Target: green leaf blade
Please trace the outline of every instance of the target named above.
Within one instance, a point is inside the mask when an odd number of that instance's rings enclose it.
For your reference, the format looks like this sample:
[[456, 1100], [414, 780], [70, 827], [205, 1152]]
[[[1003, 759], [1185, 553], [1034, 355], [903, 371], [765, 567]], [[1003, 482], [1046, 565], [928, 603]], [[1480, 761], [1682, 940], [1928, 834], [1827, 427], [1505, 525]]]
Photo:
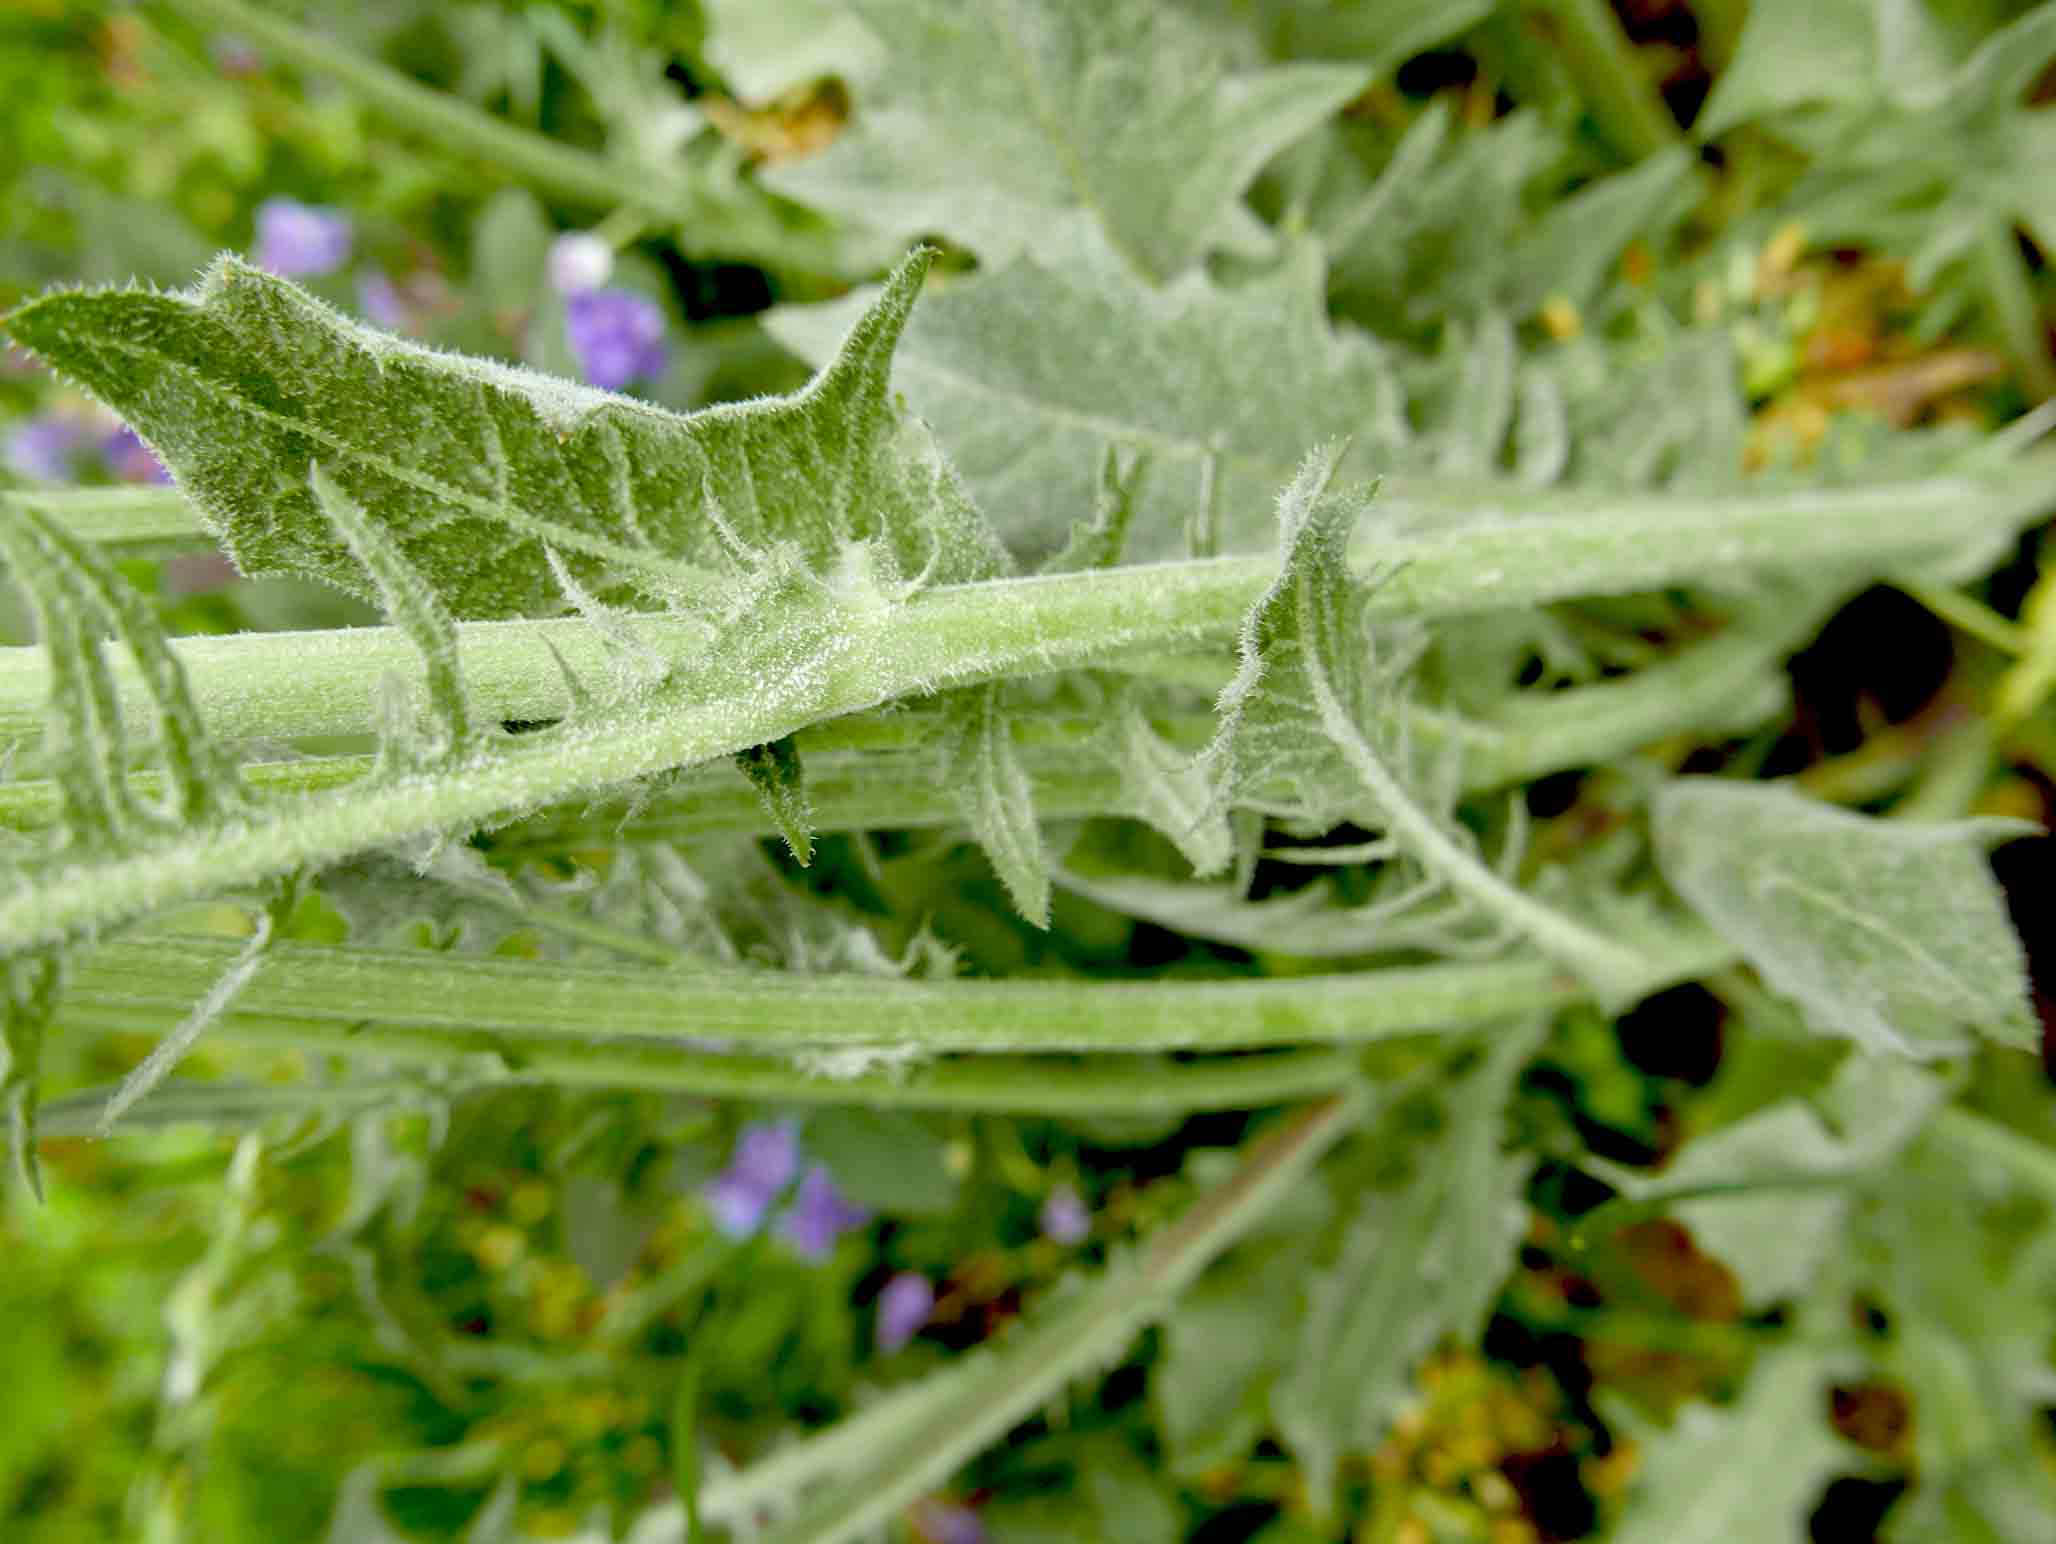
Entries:
[[1957, 1054], [1981, 1036], [2006, 1045], [2031, 1046], [2035, 1038], [2023, 952], [1983, 853], [1992, 842], [2033, 829], [2010, 821], [1982, 820], [1929, 825], [1886, 821], [1840, 811], [1787, 790], [1708, 779], [1680, 779], [1659, 792], [1652, 811], [1658, 860], [1671, 886], [1750, 961], [1772, 988], [1798, 1001], [1816, 1032], [1847, 1037], [1875, 1051], [1927, 1058]]
[[363, 507], [457, 617], [503, 617], [553, 608], [559, 593], [545, 550], [554, 546], [582, 585], [624, 578], [665, 594], [693, 590], [752, 551], [787, 542], [820, 567], [851, 542], [877, 541], [900, 572], [949, 583], [1006, 571], [1006, 557], [886, 391], [890, 356], [923, 279], [929, 254], [919, 250], [903, 262], [822, 375], [797, 394], [683, 415], [533, 372], [422, 348], [349, 321], [287, 282], [224, 255], [194, 293], [58, 292], [17, 309], [4, 322], [10, 334], [127, 417], [170, 466], [245, 574], [303, 573], [368, 595], [364, 576], [307, 489], [308, 466], [320, 460], [337, 487]]
[[[1368, 71], [1339, 65], [1298, 64], [1233, 75], [1212, 39], [1174, 11], [1145, 0], [888, 0], [861, 0], [855, 9], [885, 47], [886, 62], [851, 131], [820, 156], [781, 170], [768, 180], [791, 197], [897, 233], [941, 232], [996, 263], [1046, 242], [1051, 229], [1091, 222], [1137, 274], [1155, 281], [1186, 271], [1224, 231], [1245, 232], [1235, 200], [1266, 160], [1339, 108], [1368, 83]], [[959, 89], [967, 78], [981, 82], [977, 94]]]

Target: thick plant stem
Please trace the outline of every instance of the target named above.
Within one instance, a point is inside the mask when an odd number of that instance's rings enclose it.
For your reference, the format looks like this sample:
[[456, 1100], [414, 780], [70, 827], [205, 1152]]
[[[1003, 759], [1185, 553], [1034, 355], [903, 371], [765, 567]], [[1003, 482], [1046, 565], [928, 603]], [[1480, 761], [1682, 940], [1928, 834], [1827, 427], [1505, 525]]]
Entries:
[[[464, 1037], [431, 1030], [246, 1013], [226, 1017], [209, 1032], [223, 1041], [259, 1048], [364, 1057], [447, 1074], [436, 1082], [419, 1073], [356, 1085], [232, 1085], [175, 1082], [158, 1089], [120, 1127], [262, 1122], [283, 1115], [401, 1111], [478, 1090], [524, 1084], [678, 1093], [699, 1097], [1084, 1118], [1252, 1109], [1336, 1091], [1357, 1078], [1356, 1058], [1346, 1050], [1296, 1050], [1173, 1061], [1149, 1055], [956, 1057], [870, 1067], [697, 1051], [671, 1045], [544, 1036], [521, 1041], [516, 1055], [467, 1052]], [[149, 1009], [82, 1005], [62, 1009], [61, 1026], [71, 1032], [151, 1033], [164, 1016]], [[38, 1127], [45, 1137], [97, 1131], [109, 1089], [71, 1096], [42, 1107]]]
[[[627, 1047], [685, 1059], [711, 1040], [729, 1053], [877, 1048], [910, 1055], [951, 1052], [1141, 1052], [1350, 1043], [1471, 1028], [1580, 997], [1581, 987], [1554, 964], [1533, 956], [1392, 968], [1335, 975], [1232, 980], [1087, 981], [1059, 979], [912, 981], [849, 975], [639, 969], [570, 962], [282, 943], [274, 946], [219, 1021], [220, 1034], [253, 1033], [264, 1024], [328, 1025], [335, 1044], [370, 1052], [437, 1049], [445, 1056], [491, 1053], [520, 1068], [532, 1041], [548, 1041], [568, 1064], [576, 1044], [598, 1061]], [[142, 1013], [167, 1031], [236, 957], [236, 940], [160, 935], [110, 943], [79, 954], [67, 980], [64, 1014]], [[1680, 933], [1664, 949], [1668, 981], [1688, 979], [1725, 964], [1732, 954], [1709, 935]]]
[[[1826, 566], [1879, 577], [1954, 556], [1970, 543], [1998, 547], [2056, 501], [2056, 457], [2041, 453], [1973, 472], [1881, 487], [1699, 498], [1510, 498], [1482, 504], [1425, 534], [1392, 537], [1368, 520], [1352, 552], [1385, 575], [1370, 600], [1374, 615], [1426, 620], [1771, 571], [1805, 574]], [[919, 654], [931, 688], [1054, 670], [1229, 640], [1275, 571], [1270, 557], [1183, 562], [949, 587], [919, 595], [886, 624], [885, 646]], [[203, 718], [216, 736], [227, 740], [370, 733], [380, 675], [419, 672], [411, 647], [394, 628], [184, 639], [175, 644]], [[482, 717], [535, 721], [562, 716], [570, 701], [552, 649], [586, 678], [605, 678], [604, 640], [580, 619], [459, 624], [459, 649], [471, 699]], [[0, 743], [40, 731], [48, 664], [39, 649], [0, 649]], [[644, 614], [627, 621], [640, 640], [667, 658], [691, 659], [703, 645], [696, 623]], [[125, 714], [146, 714], [145, 694], [125, 655], [113, 659]], [[881, 681], [881, 701], [911, 688]]]
[[[1750, 729], [1783, 709], [1786, 692], [1776, 662], [1813, 630], [1814, 615], [1797, 607], [1776, 631], [1737, 630], [1622, 679], [1512, 699], [1489, 717], [1462, 718], [1423, 708], [1406, 708], [1411, 742], [1430, 754], [1460, 748], [1465, 785], [1481, 792], [1612, 759], [1673, 733]], [[956, 824], [961, 805], [946, 783], [936, 716], [915, 708], [897, 707], [810, 727], [794, 737], [805, 768], [814, 825], [827, 831]], [[617, 841], [678, 840], [720, 830], [776, 834], [759, 795], [731, 761], [722, 760], [687, 769], [625, 802], [579, 799], [501, 828], [489, 840], [494, 851], [562, 850]], [[1104, 726], [1083, 718], [1027, 722], [1019, 749], [1044, 819], [1122, 812], [1126, 791], [1118, 772], [1092, 758]], [[355, 782], [374, 768], [373, 756], [355, 755], [248, 764], [242, 775], [253, 786], [283, 793], [319, 791]], [[59, 817], [56, 783], [38, 778], [0, 785], [0, 827], [26, 831], [47, 827]], [[1188, 751], [1200, 748], [1215, 729], [1212, 714], [1193, 712], [1159, 717], [1157, 726]], [[137, 771], [130, 786], [144, 800], [161, 797], [164, 778], [154, 771]]]

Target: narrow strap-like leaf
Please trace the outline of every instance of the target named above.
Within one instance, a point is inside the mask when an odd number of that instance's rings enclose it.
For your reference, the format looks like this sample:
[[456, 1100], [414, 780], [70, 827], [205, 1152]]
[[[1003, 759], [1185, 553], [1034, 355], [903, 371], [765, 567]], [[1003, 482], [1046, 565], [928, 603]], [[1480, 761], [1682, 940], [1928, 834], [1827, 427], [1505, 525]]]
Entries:
[[[902, 1398], [874, 1418], [856, 1417], [848, 1424], [859, 1432], [829, 1431], [806, 1446], [827, 1445], [837, 1479], [792, 1518], [765, 1535], [764, 1544], [838, 1544], [871, 1531], [1063, 1389], [1071, 1379], [1101, 1370], [1123, 1354], [1138, 1332], [1170, 1310], [1179, 1293], [1293, 1186], [1303, 1182], [1321, 1156], [1354, 1125], [1361, 1108], [1357, 1095], [1346, 1093], [1302, 1109], [1249, 1147], [1235, 1173], [1152, 1237], [1137, 1255], [1116, 1262], [1094, 1280], [1070, 1283], [978, 1362], [945, 1369], [933, 1398]], [[809, 1476], [791, 1452], [779, 1458], [789, 1491]]]
[[41, 951], [0, 961], [6, 996], [0, 1003], [0, 1051], [5, 1051], [5, 1071], [0, 1073], [0, 1104], [9, 1119], [12, 1154], [17, 1171], [39, 1200], [43, 1194], [36, 1150], [38, 1085], [45, 1036], [63, 977], [63, 958], [55, 951]]
[[1051, 888], [1050, 867], [1034, 809], [1032, 785], [1017, 749], [996, 686], [964, 691], [955, 700], [948, 774], [974, 836], [991, 861], [1020, 914], [1038, 928], [1048, 928]]
[[440, 753], [455, 760], [469, 751], [474, 732], [459, 660], [454, 622], [427, 579], [411, 564], [399, 546], [318, 463], [310, 469], [310, 485], [323, 512], [374, 582], [392, 622], [410, 639], [425, 665], [430, 711], [441, 732]]

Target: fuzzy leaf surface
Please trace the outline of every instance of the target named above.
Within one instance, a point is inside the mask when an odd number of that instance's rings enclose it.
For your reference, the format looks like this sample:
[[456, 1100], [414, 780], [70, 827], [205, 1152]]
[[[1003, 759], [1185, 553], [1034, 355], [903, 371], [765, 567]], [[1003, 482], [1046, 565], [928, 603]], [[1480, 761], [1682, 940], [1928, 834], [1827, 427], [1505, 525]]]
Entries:
[[1637, 1430], [1643, 1458], [1625, 1510], [1612, 1536], [1620, 1544], [1721, 1544], [1741, 1538], [1768, 1544], [1802, 1544], [1808, 1537], [1808, 1518], [1830, 1478], [1853, 1463], [1856, 1452], [1837, 1440], [1828, 1426], [1830, 1373], [1817, 1352], [1790, 1346], [1758, 1359], [1734, 1404], [1721, 1408], [1695, 1402], [1682, 1409], [1668, 1430]]
[[795, 199], [898, 233], [941, 232], [992, 264], [1047, 244], [1052, 228], [1095, 222], [1136, 273], [1164, 279], [1190, 268], [1226, 228], [1245, 226], [1235, 200], [1266, 160], [1353, 97], [1368, 82], [1365, 70], [1337, 65], [1299, 63], [1237, 74], [1202, 27], [1150, 0], [853, 0], [853, 8], [887, 50], [875, 90], [860, 96], [854, 126], [821, 156], [777, 171], [768, 181]]
[[1405, 1121], [1409, 1100], [1380, 1124], [1389, 1141], [1404, 1148], [1412, 1171], [1396, 1186], [1366, 1188], [1346, 1228], [1339, 1255], [1310, 1277], [1296, 1356], [1272, 1393], [1272, 1416], [1309, 1476], [1309, 1490], [1319, 1505], [1329, 1497], [1341, 1453], [1375, 1451], [1404, 1403], [1413, 1366], [1445, 1334], [1476, 1335], [1508, 1272], [1526, 1221], [1521, 1191], [1532, 1159], [1500, 1151], [1506, 1104], [1517, 1074], [1540, 1040], [1540, 1024], [1498, 1034], [1477, 1066], [1445, 1090], [1438, 1129], [1426, 1140]]
[[1244, 618], [1238, 671], [1218, 699], [1220, 729], [1203, 757], [1220, 781], [1224, 799], [1250, 800], [1275, 785], [1291, 791], [1275, 812], [1331, 826], [1349, 818], [1385, 831], [1396, 848], [1439, 885], [1503, 928], [1532, 942], [1585, 979], [1605, 1001], [1625, 1002], [1654, 985], [1669, 967], [1636, 945], [1602, 932], [1520, 888], [1484, 858], [1475, 835], [1453, 815], [1453, 778], [1418, 767], [1398, 707], [1411, 661], [1404, 641], [1373, 633], [1366, 605], [1367, 587], [1350, 571], [1348, 540], [1368, 500], [1364, 492], [1329, 491], [1339, 454], [1331, 448], [1315, 452], [1279, 498], [1280, 566], [1276, 578]]
[[1978, 1036], [2021, 1047], [2035, 1043], [2023, 951], [1984, 855], [1990, 844], [2033, 828], [2000, 819], [1928, 824], [1887, 821], [1842, 811], [1787, 790], [1708, 779], [1680, 779], [1658, 794], [1652, 809], [1658, 861], [1672, 887], [1743, 954], [1771, 987], [1796, 1001], [1818, 1033], [1849, 1037], [1869, 1049], [1926, 1058], [1957, 1054]]
[[[1391, 467], [1409, 443], [1404, 394], [1384, 349], [1364, 334], [1337, 332], [1324, 315], [1322, 269], [1317, 251], [1301, 245], [1276, 270], [1232, 290], [1196, 273], [1154, 291], [1109, 260], [1063, 270], [1028, 256], [999, 272], [957, 284], [930, 297], [913, 317], [894, 360], [894, 381], [942, 439], [984, 511], [1017, 543], [1054, 546], [1065, 536], [1062, 520], [1095, 504], [1100, 459], [1109, 447], [1144, 450], [1150, 459], [1129, 530], [1128, 555], [1144, 560], [1185, 554], [1196, 509], [1212, 505], [1218, 551], [1261, 551], [1273, 538], [1275, 497], [1312, 443], [1350, 437], [1346, 469], [1357, 476]], [[775, 310], [766, 324], [778, 339], [809, 360], [827, 359], [854, 312], [856, 302]]]
[[309, 491], [313, 462], [378, 525], [455, 616], [504, 617], [554, 606], [559, 596], [546, 547], [586, 586], [627, 578], [662, 594], [692, 589], [699, 575], [729, 572], [747, 550], [788, 543], [816, 567], [856, 540], [880, 543], [902, 574], [943, 582], [988, 577], [1009, 565], [917, 425], [907, 423], [888, 393], [889, 360], [928, 263], [920, 252], [902, 264], [825, 371], [799, 393], [681, 415], [561, 379], [416, 346], [345, 319], [293, 285], [225, 255], [191, 293], [132, 290], [58, 292], [29, 303], [5, 319], [9, 334], [122, 414], [165, 461], [245, 574], [308, 574], [369, 596], [373, 589]]
[[2022, 224], [2045, 250], [2056, 244], [2056, 187], [2047, 171], [2056, 155], [2056, 110], [2025, 101], [2056, 50], [2056, 4], [2042, 4], [1986, 38], [1969, 57], [1955, 64], [1932, 19], [1917, 5], [1838, 0], [1826, 5], [1752, 7], [1737, 58], [1706, 107], [1705, 133], [1758, 119], [1813, 154], [1813, 165], [1790, 193], [1789, 205], [1817, 241], [1873, 242], [1911, 257], [1914, 283], [1923, 284], [1991, 227]]

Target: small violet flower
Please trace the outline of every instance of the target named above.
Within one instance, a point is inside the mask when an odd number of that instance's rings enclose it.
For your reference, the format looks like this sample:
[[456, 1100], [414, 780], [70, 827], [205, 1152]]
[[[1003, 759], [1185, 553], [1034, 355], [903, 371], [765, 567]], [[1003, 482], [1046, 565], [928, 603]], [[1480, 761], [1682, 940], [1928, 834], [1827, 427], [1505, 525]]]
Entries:
[[598, 290], [570, 295], [566, 301], [566, 328], [569, 344], [587, 381], [604, 390], [618, 390], [635, 380], [660, 375], [666, 366], [665, 323], [661, 310], [648, 298], [623, 290]]
[[831, 1253], [840, 1236], [868, 1222], [871, 1213], [844, 1198], [825, 1165], [815, 1164], [809, 1167], [801, 1180], [794, 1201], [778, 1221], [778, 1231], [803, 1259], [819, 1261]]
[[754, 1122], [744, 1126], [728, 1166], [703, 1188], [702, 1194], [712, 1213], [716, 1225], [727, 1237], [747, 1237], [761, 1226], [765, 1215], [799, 1170], [797, 1123], [791, 1120], [776, 1122]]
[[613, 249], [606, 240], [589, 232], [566, 232], [556, 237], [548, 251], [546, 266], [549, 281], [558, 294], [568, 297], [598, 290], [610, 277], [613, 265]]
[[913, 1272], [902, 1272], [892, 1276], [878, 1297], [875, 1340], [879, 1352], [890, 1354], [904, 1347], [926, 1322], [934, 1307], [935, 1295], [933, 1285], [925, 1275]]
[[1042, 1234], [1056, 1243], [1069, 1246], [1082, 1243], [1092, 1230], [1090, 1215], [1074, 1187], [1062, 1183], [1052, 1190], [1041, 1207], [1038, 1220]]
[[986, 1534], [981, 1521], [974, 1511], [963, 1505], [930, 1497], [917, 1502], [910, 1510], [908, 1519], [916, 1536], [927, 1544], [985, 1544]]
[[307, 205], [287, 197], [274, 197], [261, 204], [256, 213], [256, 263], [274, 273], [289, 278], [319, 277], [334, 272], [348, 262], [352, 248], [352, 230], [347, 216], [337, 209]]
[[141, 440], [132, 428], [122, 426], [105, 437], [100, 444], [100, 455], [109, 472], [119, 480], [132, 483], [168, 484], [171, 480], [170, 473], [159, 459]]
[[45, 481], [66, 481], [74, 475], [73, 458], [80, 447], [81, 435], [79, 427], [69, 419], [45, 415], [27, 420], [12, 431], [7, 442], [6, 460], [22, 475]]

